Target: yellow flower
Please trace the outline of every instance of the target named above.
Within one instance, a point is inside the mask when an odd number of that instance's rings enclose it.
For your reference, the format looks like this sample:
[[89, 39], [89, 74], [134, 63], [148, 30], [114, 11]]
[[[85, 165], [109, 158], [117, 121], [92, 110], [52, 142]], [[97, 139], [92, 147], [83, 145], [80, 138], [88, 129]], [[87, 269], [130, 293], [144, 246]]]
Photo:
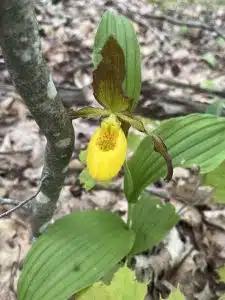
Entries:
[[111, 179], [117, 175], [123, 164], [125, 159], [127, 146], [127, 141], [123, 131], [120, 126], [120, 124], [115, 117], [111, 116], [108, 119], [104, 119], [100, 127], [96, 130], [89, 143], [87, 151], [87, 165], [89, 172], [93, 179], [100, 181], [106, 181]]

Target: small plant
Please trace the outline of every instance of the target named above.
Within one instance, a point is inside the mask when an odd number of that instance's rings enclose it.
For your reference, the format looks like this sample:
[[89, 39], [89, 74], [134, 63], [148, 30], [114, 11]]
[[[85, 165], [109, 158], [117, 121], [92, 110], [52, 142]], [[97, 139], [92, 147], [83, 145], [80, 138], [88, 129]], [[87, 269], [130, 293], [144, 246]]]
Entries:
[[[150, 131], [141, 118], [133, 113], [139, 98], [141, 85], [140, 52], [136, 35], [129, 20], [122, 16], [106, 12], [103, 16], [96, 34], [93, 55], [93, 61], [95, 69], [93, 73], [93, 88], [95, 97], [102, 108], [84, 107], [77, 111], [70, 111], [71, 118], [103, 118], [101, 124], [90, 140], [86, 154], [82, 153], [80, 158], [87, 163], [86, 176], [83, 172], [84, 183], [85, 177], [94, 181], [88, 183], [89, 188], [94, 185], [96, 181], [109, 181], [118, 174], [122, 166], [125, 172], [124, 179], [124, 192], [128, 205], [128, 217], [125, 223], [119, 216], [110, 212], [100, 210], [96, 211], [76, 212], [62, 218], [51, 225], [33, 245], [26, 258], [18, 285], [18, 300], [65, 300], [75, 294], [82, 300], [96, 286], [99, 293], [109, 292], [110, 287], [106, 290], [99, 282], [108, 275], [112, 275], [131, 256], [151, 248], [162, 240], [171, 228], [178, 222], [179, 218], [171, 204], [165, 204], [145, 193], [145, 188], [164, 175], [167, 181], [171, 179], [174, 166], [190, 167], [195, 164], [200, 166], [202, 173], [210, 172], [222, 163], [225, 158], [225, 122], [223, 118], [208, 114], [192, 114], [185, 117], [174, 118], [160, 123], [154, 130]], [[126, 160], [127, 135], [131, 126], [145, 134], [141, 141], [134, 148], [134, 153], [130, 159]], [[116, 286], [121, 293], [128, 291], [135, 282], [124, 285], [125, 277], [130, 278], [131, 271], [123, 268], [119, 270], [112, 284], [111, 291]], [[132, 287], [143, 298], [143, 286]], [[128, 292], [123, 299], [131, 299]], [[122, 276], [124, 280], [116, 280]]]
[[225, 44], [225, 39], [221, 38], [223, 37], [218, 37], [216, 40], [217, 45], [222, 48], [224, 48]]
[[215, 56], [211, 53], [207, 53], [201, 56], [201, 60], [205, 61], [210, 67], [215, 68], [217, 64], [217, 61]]
[[211, 89], [215, 89], [217, 88], [216, 83], [214, 80], [205, 79], [201, 82], [200, 87], [202, 88]]

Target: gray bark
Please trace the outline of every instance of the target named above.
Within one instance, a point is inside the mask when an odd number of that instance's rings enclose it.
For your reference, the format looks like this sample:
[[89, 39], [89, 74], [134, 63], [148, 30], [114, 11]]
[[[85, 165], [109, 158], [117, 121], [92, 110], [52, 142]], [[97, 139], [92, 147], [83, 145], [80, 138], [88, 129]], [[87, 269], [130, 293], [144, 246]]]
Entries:
[[41, 47], [37, 23], [32, 0], [0, 0], [0, 40], [4, 58], [7, 62], [8, 68], [18, 91], [24, 100], [41, 130], [45, 134], [47, 141], [45, 160], [42, 176], [41, 186], [38, 195], [31, 202], [33, 235], [38, 236], [40, 227], [51, 219], [63, 184], [67, 169], [74, 145], [74, 134], [72, 124], [62, 103], [59, 98], [54, 84], [52, 80], [41, 51]]

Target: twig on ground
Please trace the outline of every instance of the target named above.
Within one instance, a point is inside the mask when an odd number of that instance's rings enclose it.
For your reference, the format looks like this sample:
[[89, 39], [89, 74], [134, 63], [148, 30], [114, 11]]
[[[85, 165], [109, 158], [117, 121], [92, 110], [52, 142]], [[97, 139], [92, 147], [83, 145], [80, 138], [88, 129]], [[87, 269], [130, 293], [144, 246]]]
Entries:
[[12, 155], [23, 154], [27, 154], [31, 153], [32, 149], [28, 149], [26, 150], [20, 150], [6, 151], [2, 151], [1, 150], [0, 155]]
[[22, 201], [6, 198], [4, 198], [0, 197], [0, 205], [9, 205], [16, 206], [20, 204], [21, 202]]
[[153, 197], [154, 196], [165, 199], [165, 200], [169, 200], [171, 197], [170, 198], [170, 193], [165, 189], [161, 188], [157, 188], [153, 186], [150, 186], [146, 188], [146, 191], [150, 193]]
[[147, 14], [143, 14], [143, 17], [147, 18], [152, 19], [158, 20], [165, 21], [174, 25], [181, 26], [186, 26], [190, 28], [198, 28], [212, 32], [215, 32], [217, 36], [219, 36], [225, 39], [225, 32], [222, 31], [222, 29], [215, 26], [200, 22], [195, 21], [179, 20], [175, 18], [169, 16], [163, 15], [156, 15], [145, 13]]
[[[0, 204], [5, 204], [16, 205], [16, 206], [9, 210], [1, 214], [0, 215], [0, 219], [4, 217], [8, 216], [15, 211], [22, 207], [30, 201], [34, 199], [37, 195], [39, 192], [39, 190], [36, 194], [29, 198], [24, 200], [25, 201], [20, 201], [16, 200], [8, 199], [1, 198], [0, 200]], [[10, 203], [6, 203], [7, 201]], [[1, 203], [1, 202], [5, 202], [5, 203]]]
[[[0, 218], [1, 218], [5, 217], [9, 215], [20, 208], [23, 207], [32, 200], [36, 198], [40, 191], [42, 186], [42, 182], [46, 179], [46, 175], [45, 177], [43, 177], [37, 190], [35, 194], [28, 198], [22, 201], [15, 200], [4, 198], [0, 198], [0, 204], [5, 204], [16, 205], [16, 206], [9, 210], [1, 214], [0, 213]], [[26, 207], [28, 210], [30, 209]]]
[[178, 81], [171, 79], [161, 78], [157, 80], [156, 83], [162, 83], [167, 85], [174, 86], [180, 88], [187, 89], [191, 89], [198, 93], [205, 93], [210, 95], [214, 95], [223, 98], [225, 98], [225, 90], [220, 90], [204, 88], [201, 87], [197, 84], [191, 84]]
[[19, 269], [19, 264], [21, 253], [21, 244], [18, 244], [18, 254], [17, 259], [13, 264], [11, 270], [10, 279], [10, 283], [9, 288], [14, 294], [16, 297], [16, 292], [14, 288], [14, 281], [16, 277], [17, 270]]

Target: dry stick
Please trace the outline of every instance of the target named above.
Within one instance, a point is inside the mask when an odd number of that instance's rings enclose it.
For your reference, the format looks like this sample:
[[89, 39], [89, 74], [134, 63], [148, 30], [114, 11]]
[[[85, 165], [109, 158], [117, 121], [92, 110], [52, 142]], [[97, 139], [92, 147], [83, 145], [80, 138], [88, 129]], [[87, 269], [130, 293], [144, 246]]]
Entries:
[[4, 198], [0, 197], [0, 205], [9, 205], [16, 206], [20, 204], [21, 202], [22, 201], [6, 198]]
[[198, 28], [212, 32], [215, 32], [216, 34], [224, 39], [225, 39], [225, 32], [221, 31], [223, 30], [213, 25], [208, 25], [208, 24], [195, 21], [191, 21], [181, 20], [176, 19], [169, 16], [163, 15], [144, 14], [141, 16], [148, 18], [158, 20], [165, 21], [174, 25], [182, 26], [186, 26], [190, 28]]
[[18, 92], [24, 100], [34, 118], [47, 140], [46, 152], [41, 184], [39, 192], [31, 203], [31, 219], [33, 235], [38, 237], [39, 233], [39, 228], [50, 220], [54, 212], [65, 177], [74, 146], [74, 130], [65, 108], [59, 98], [54, 84], [47, 68], [46, 63], [41, 52], [41, 46], [38, 27], [34, 9], [34, 4], [32, 0], [0, 0], [0, 43], [3, 55]]
[[10, 283], [9, 288], [14, 294], [16, 297], [16, 291], [14, 289], [14, 280], [16, 276], [17, 271], [19, 268], [19, 262], [21, 254], [21, 244], [18, 244], [18, 254], [17, 259], [13, 264], [11, 270], [10, 279]]
[[[7, 204], [9, 204], [16, 205], [12, 203], [20, 202], [16, 206], [9, 210], [1, 214], [0, 215], [0, 219], [4, 217], [8, 216], [12, 213], [20, 208], [35, 198], [38, 194], [40, 190], [41, 189], [39, 189], [36, 194], [35, 194], [31, 197], [22, 201], [8, 199], [4, 199], [4, 198], [0, 200], [9, 200], [13, 202]], [[3, 203], [6, 204], [8, 203]]]
[[12, 155], [23, 154], [27, 154], [31, 153], [32, 149], [28, 150], [30, 149], [26, 150], [20, 150], [6, 151], [2, 151], [1, 150], [0, 155]]
[[[35, 194], [30, 197], [29, 198], [22, 201], [15, 200], [4, 198], [0, 198], [0, 204], [8, 204], [15, 205], [17, 206], [13, 208], [1, 214], [0, 213], [0, 218], [2, 218], [8, 216], [12, 213], [25, 205], [35, 198], [39, 193], [41, 189], [42, 185], [42, 182], [45, 180], [46, 176], [44, 176], [41, 180], [38, 188]], [[28, 208], [27, 208], [28, 210], [30, 209]]]
[[198, 93], [206, 93], [211, 95], [215, 95], [222, 98], [225, 98], [225, 90], [220, 90], [204, 88], [201, 87], [197, 84], [190, 84], [174, 80], [170, 79], [165, 79], [161, 78], [157, 80], [156, 83], [162, 83], [167, 85], [174, 86], [180, 88], [187, 89], [191, 89]]

